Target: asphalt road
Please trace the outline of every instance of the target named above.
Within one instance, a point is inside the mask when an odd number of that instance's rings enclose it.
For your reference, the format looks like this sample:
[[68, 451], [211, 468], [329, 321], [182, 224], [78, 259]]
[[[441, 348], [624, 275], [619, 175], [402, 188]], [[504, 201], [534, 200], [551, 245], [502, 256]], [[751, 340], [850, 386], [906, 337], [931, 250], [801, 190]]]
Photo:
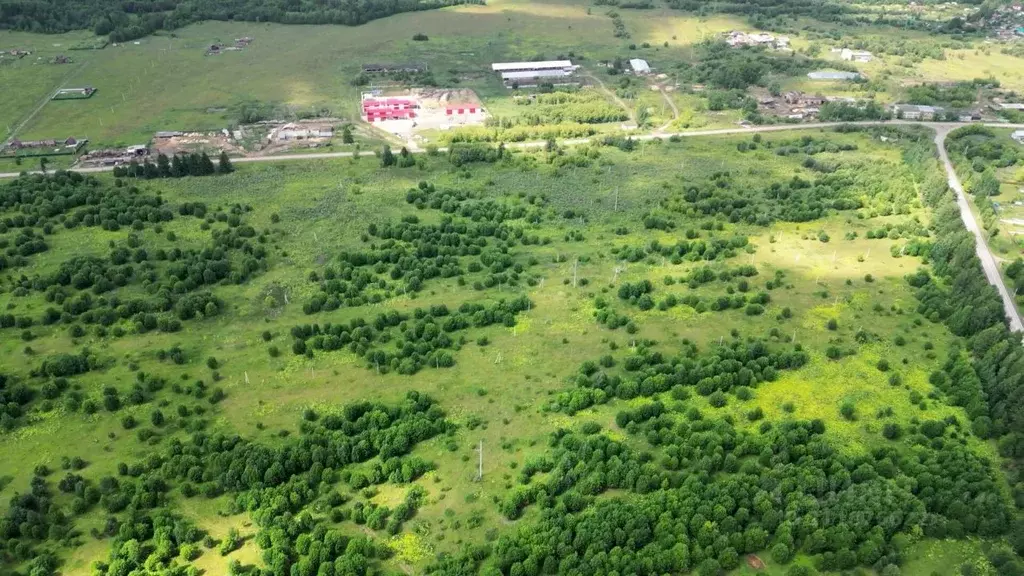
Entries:
[[[1001, 297], [1011, 330], [1015, 332], [1024, 331], [1024, 325], [1018, 312], [1013, 297], [1007, 289], [1000, 274], [998, 265], [970, 208], [963, 188], [945, 149], [945, 140], [951, 130], [968, 123], [925, 123], [901, 120], [876, 121], [841, 123], [820, 123], [790, 124], [668, 133], [656, 132], [634, 136], [635, 140], [644, 141], [675, 136], [685, 138], [828, 128], [846, 124], [866, 126], [881, 125], [924, 125], [932, 128], [936, 131], [935, 144], [948, 176], [949, 185], [955, 192], [960, 213], [965, 226], [975, 237], [977, 254], [989, 283], [995, 286]], [[237, 163], [296, 161], [347, 158], [354, 156], [353, 152], [326, 152], [237, 158], [231, 161]], [[545, 146], [545, 141], [505, 144], [511, 148], [533, 148]], [[110, 168], [74, 168], [70, 170], [82, 173], [92, 173], [109, 172]], [[590, 138], [563, 140], [562, 145], [578, 145], [590, 142]], [[983, 124], [990, 127], [1013, 128], [1024, 128], [1021, 124]], [[21, 173], [0, 173], [0, 179], [18, 177]], [[438, 152], [446, 152], [447, 148], [439, 148]], [[412, 153], [425, 153], [422, 149]]]
[[977, 255], [981, 263], [988, 282], [996, 287], [1002, 299], [1005, 313], [1009, 321], [1010, 330], [1014, 332], [1024, 331], [1024, 327], [1013, 297], [1006, 287], [1000, 273], [999, 267], [985, 239], [984, 232], [977, 222], [970, 208], [965, 192], [946, 151], [945, 140], [950, 128], [936, 129], [935, 143], [947, 173], [949, 185], [955, 192], [961, 217], [967, 230], [974, 235]]

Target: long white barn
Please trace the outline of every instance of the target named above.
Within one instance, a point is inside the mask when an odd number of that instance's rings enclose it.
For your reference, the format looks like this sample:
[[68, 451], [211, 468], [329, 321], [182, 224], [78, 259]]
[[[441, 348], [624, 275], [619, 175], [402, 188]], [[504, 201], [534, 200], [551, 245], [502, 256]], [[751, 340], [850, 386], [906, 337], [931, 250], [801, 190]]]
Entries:
[[574, 64], [569, 60], [556, 60], [554, 61], [520, 62], [492, 63], [492, 71], [497, 72], [518, 72], [548, 70], [563, 69], [572, 69]]

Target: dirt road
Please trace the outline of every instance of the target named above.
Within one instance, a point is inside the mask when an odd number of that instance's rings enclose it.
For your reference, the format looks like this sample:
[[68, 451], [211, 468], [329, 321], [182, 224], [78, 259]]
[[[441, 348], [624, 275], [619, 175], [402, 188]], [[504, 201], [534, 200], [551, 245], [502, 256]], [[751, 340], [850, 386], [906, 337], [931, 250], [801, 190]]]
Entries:
[[596, 76], [588, 74], [584, 76], [584, 77], [594, 81], [602, 92], [607, 96], [614, 100], [627, 114], [629, 117], [630, 121], [635, 123], [635, 116], [631, 108], [620, 98], [612, 90], [608, 89], [602, 80]]
[[674, 121], [679, 119], [679, 109], [666, 90], [659, 86], [658, 90], [665, 101], [671, 109], [673, 113], [673, 119], [667, 122], [655, 131], [659, 132], [663, 132], [669, 129]]

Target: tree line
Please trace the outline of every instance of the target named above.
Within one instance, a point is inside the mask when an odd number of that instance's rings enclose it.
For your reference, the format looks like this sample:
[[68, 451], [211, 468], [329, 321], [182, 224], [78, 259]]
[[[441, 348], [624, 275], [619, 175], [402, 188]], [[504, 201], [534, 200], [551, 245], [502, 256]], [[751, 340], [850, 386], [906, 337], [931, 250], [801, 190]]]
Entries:
[[137, 0], [121, 5], [112, 6], [103, 0], [77, 0], [73, 2], [16, 0], [0, 5], [0, 28], [43, 33], [61, 33], [73, 30], [90, 29], [98, 36], [108, 36], [111, 42], [123, 42], [139, 38], [161, 30], [173, 30], [195, 23], [209, 20], [222, 21], [275, 22], [286, 24], [335, 24], [354, 26], [399, 13], [435, 9], [452, 5], [483, 2], [476, 0], [436, 0], [352, 1], [326, 4], [309, 0], [230, 0], [215, 2], [204, 0]]
[[189, 176], [204, 176], [216, 174], [227, 174], [233, 172], [234, 168], [226, 151], [221, 151], [216, 167], [206, 152], [174, 154], [171, 158], [162, 153], [158, 154], [156, 163], [151, 163], [147, 157], [141, 165], [134, 159], [125, 167], [118, 166], [114, 168], [113, 173], [116, 178], [140, 178], [145, 179], [168, 178], [179, 178]]

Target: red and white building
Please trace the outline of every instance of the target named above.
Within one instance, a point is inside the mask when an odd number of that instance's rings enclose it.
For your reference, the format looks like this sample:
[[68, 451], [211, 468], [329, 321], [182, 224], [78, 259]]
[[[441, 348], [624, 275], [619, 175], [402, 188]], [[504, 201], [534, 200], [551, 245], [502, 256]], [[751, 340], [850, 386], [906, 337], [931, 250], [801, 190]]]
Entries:
[[403, 119], [412, 119], [417, 117], [418, 101], [411, 98], [389, 97], [370, 97], [362, 99], [362, 109], [363, 115], [367, 122]]
[[479, 112], [483, 112], [483, 109], [479, 106], [475, 104], [449, 104], [445, 109], [446, 116], [450, 116], [471, 114], [475, 114]]

